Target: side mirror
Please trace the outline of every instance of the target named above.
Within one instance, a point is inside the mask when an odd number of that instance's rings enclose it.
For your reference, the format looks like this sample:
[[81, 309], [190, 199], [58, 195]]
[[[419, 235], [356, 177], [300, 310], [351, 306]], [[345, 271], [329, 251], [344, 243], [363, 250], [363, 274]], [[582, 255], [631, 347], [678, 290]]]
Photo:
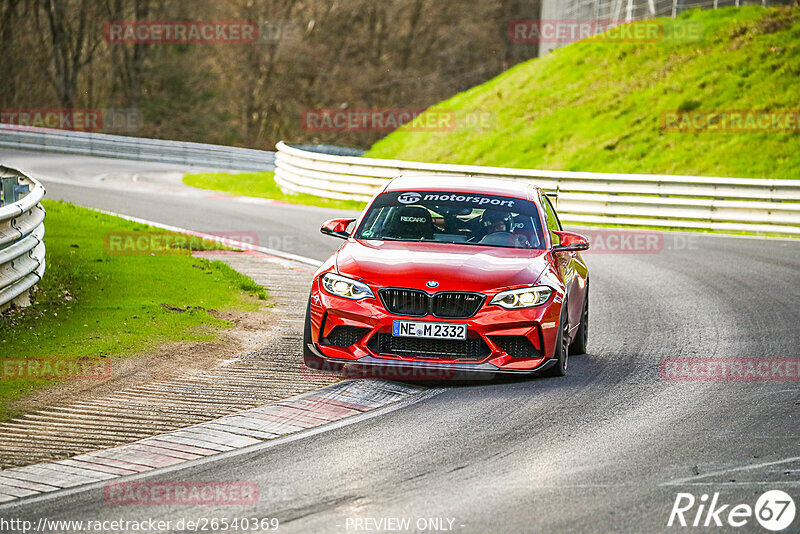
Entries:
[[321, 228], [321, 234], [327, 235], [343, 239], [349, 239], [350, 233], [346, 230], [350, 224], [356, 221], [356, 219], [333, 219], [324, 223]]
[[588, 239], [580, 234], [564, 231], [554, 231], [554, 233], [560, 236], [560, 244], [553, 246], [553, 252], [575, 252], [588, 250], [590, 246]]

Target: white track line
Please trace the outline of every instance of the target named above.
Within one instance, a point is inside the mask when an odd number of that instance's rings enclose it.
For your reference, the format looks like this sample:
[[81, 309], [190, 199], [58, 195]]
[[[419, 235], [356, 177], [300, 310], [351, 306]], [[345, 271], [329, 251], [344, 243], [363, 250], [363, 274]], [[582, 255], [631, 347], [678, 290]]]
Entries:
[[785, 459], [749, 465], [728, 468], [716, 471], [670, 481], [662, 484], [662, 486], [679, 485], [695, 482], [699, 479], [715, 476], [723, 475], [734, 472], [751, 470], [783, 464], [798, 461], [800, 461], [800, 457], [793, 457]]
[[260, 252], [269, 255], [316, 267], [320, 267], [323, 263], [322, 261], [278, 250], [237, 241], [211, 234], [202, 233], [179, 227], [164, 224], [136, 217], [99, 209], [89, 208], [94, 211], [108, 215], [118, 217], [130, 221], [148, 225], [173, 232], [196, 236], [206, 240], [218, 242], [228, 247]]

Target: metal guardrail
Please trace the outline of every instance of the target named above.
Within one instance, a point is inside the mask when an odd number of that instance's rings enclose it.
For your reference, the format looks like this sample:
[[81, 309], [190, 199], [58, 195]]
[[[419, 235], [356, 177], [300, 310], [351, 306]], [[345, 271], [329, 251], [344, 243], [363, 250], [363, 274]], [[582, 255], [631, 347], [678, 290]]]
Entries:
[[[0, 206], [0, 310], [14, 302], [21, 305], [27, 304], [27, 292], [41, 280], [45, 270], [45, 246], [43, 241], [45, 230], [44, 224], [45, 212], [40, 203], [45, 194], [45, 189], [39, 182], [15, 169], [0, 166], [0, 179], [2, 179], [3, 202]], [[19, 192], [27, 193], [23, 196], [18, 198]]]
[[346, 156], [362, 156], [366, 153], [364, 150], [356, 148], [333, 145], [327, 145], [318, 144], [314, 145], [292, 145], [296, 148], [307, 151], [333, 155]]
[[233, 170], [269, 171], [274, 169], [274, 152], [199, 143], [161, 140], [114, 135], [0, 124], [0, 146], [10, 148], [98, 156], [166, 163], [183, 164]]
[[460, 165], [438, 164], [329, 155], [301, 150], [281, 142], [277, 145], [275, 182], [287, 192], [307, 193], [327, 198], [368, 201], [388, 179], [408, 175], [482, 177], [508, 179], [533, 183], [547, 190], [557, 190], [559, 213], [565, 222], [589, 225], [611, 223], [630, 226], [659, 227], [734, 232], [786, 234], [800, 236], [800, 180], [725, 178], [690, 176], [618, 174], [516, 169]]

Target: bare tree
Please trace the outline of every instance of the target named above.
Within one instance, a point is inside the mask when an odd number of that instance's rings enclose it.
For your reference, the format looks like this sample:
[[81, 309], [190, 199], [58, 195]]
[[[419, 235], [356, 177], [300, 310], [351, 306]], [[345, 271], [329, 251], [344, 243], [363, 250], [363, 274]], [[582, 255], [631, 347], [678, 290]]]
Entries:
[[64, 108], [75, 108], [79, 89], [79, 79], [81, 72], [92, 60], [95, 52], [102, 41], [102, 32], [96, 31], [100, 19], [96, 9], [97, 3], [90, 0], [37, 0], [36, 25], [41, 37], [43, 50], [47, 52], [51, 60], [51, 81], [55, 89], [59, 103]]
[[[120, 100], [124, 106], [131, 108], [137, 108], [141, 96], [145, 61], [151, 45], [143, 43], [126, 44], [118, 43], [109, 45], [112, 71], [112, 98]], [[153, 11], [151, 0], [107, 0], [106, 7], [106, 12], [110, 21], [143, 21], [148, 19]]]
[[[531, 52], [511, 45], [506, 29], [512, 17], [526, 18], [541, 0], [379, 0], [230, 0], [226, 3], [208, 0], [7, 0], [0, 4], [0, 68], [7, 82], [0, 87], [0, 103], [41, 107], [89, 105], [138, 108], [146, 120], [138, 135], [234, 144], [270, 149], [277, 140], [337, 143], [368, 146], [386, 132], [325, 132], [305, 130], [300, 121], [305, 110], [317, 108], [360, 109], [383, 108], [424, 108], [493, 77], [509, 65], [527, 58]], [[112, 44], [103, 39], [103, 25], [111, 20], [246, 20], [261, 23], [268, 35], [256, 44]]]

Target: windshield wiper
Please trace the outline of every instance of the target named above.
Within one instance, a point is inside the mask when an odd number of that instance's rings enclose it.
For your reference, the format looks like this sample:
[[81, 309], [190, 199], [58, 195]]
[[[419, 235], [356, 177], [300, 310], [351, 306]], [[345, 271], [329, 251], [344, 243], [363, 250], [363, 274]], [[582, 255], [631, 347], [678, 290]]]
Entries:
[[391, 241], [410, 242], [421, 242], [426, 240], [421, 239], [417, 239], [389, 237], [373, 237], [366, 238], [361, 239], [372, 240]]

